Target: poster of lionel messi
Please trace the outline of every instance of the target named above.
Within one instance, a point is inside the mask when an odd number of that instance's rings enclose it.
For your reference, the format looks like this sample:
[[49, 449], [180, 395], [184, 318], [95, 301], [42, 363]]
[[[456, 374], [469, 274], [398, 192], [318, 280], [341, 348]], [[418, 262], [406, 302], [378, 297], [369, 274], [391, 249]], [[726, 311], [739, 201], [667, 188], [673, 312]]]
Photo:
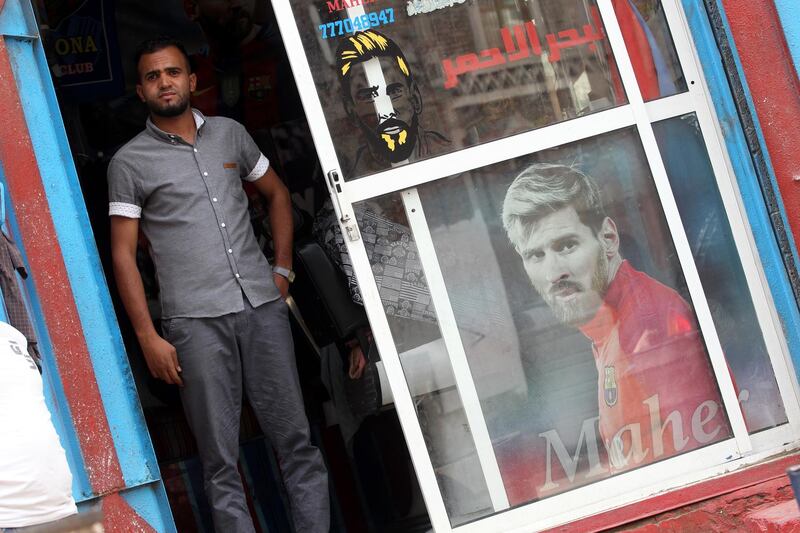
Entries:
[[[520, 504], [669, 458], [729, 438], [731, 433], [709, 357], [661, 204], [636, 131], [630, 128], [482, 168], [419, 187], [419, 192], [505, 484], [511, 503]], [[525, 375], [526, 391], [499, 388], [492, 368], [510, 366], [502, 359], [518, 359]], [[469, 339], [481, 322], [486, 325], [480, 335], [517, 335], [511, 349], [488, 355]], [[492, 295], [477, 303], [474, 295]]]

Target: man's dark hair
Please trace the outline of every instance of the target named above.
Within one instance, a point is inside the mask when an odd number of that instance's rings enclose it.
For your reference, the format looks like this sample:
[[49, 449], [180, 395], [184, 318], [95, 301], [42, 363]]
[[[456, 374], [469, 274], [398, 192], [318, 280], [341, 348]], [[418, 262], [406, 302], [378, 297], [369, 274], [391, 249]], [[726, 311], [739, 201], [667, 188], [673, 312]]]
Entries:
[[138, 74], [138, 67], [142, 56], [154, 53], [170, 47], [174, 47], [178, 49], [184, 57], [187, 63], [190, 73], [193, 69], [192, 61], [182, 42], [170, 36], [159, 36], [159, 37], [148, 39], [140, 42], [135, 51], [134, 65]]
[[337, 51], [337, 73], [341, 82], [342, 98], [351, 99], [350, 90], [352, 67], [376, 57], [387, 57], [393, 60], [404, 76], [409, 87], [411, 86], [413, 79], [407, 60], [398, 45], [391, 39], [379, 32], [372, 30], [365, 30], [354, 34], [346, 39], [342, 40]]

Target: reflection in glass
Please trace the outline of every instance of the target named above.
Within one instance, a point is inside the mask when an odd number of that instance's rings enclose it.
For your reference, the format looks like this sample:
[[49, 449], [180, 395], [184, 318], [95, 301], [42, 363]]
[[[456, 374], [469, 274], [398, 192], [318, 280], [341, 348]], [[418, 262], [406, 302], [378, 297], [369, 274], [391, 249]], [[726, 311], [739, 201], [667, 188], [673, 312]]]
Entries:
[[739, 262], [733, 238], [695, 114], [688, 115], [654, 123], [654, 130], [670, 181], [706, 294], [726, 359], [734, 376], [747, 426], [751, 433], [786, 423], [787, 419], [747, 285], [745, 275]]
[[[451, 522], [454, 526], [483, 516], [493, 511], [465, 412], [459, 395], [445, 345], [439, 330], [436, 314], [414, 240], [399, 195], [390, 195], [354, 205], [354, 213], [403, 369], [415, 406], [421, 428]], [[363, 303], [352, 271], [352, 264], [332, 208], [329, 202], [315, 220], [315, 233], [318, 241], [324, 245], [328, 254], [342, 269], [349, 281], [351, 296], [356, 303]]]
[[401, 164], [479, 144], [626, 103], [595, 0], [533, 0], [526, 2], [450, 2], [445, 6], [437, 0], [390, 0], [364, 3], [352, 9], [343, 1], [292, 0], [292, 6], [345, 179], [353, 179]]
[[[509, 499], [515, 506], [726, 439], [731, 433], [682, 272], [636, 131], [631, 128], [465, 173], [418, 188], [491, 437]], [[489, 358], [484, 348], [469, 340], [476, 323], [482, 335], [515, 340], [501, 347], [497, 341]], [[500, 369], [523, 368], [524, 386], [498, 386]], [[506, 380], [516, 375], [505, 371]]]
[[687, 91], [686, 84], [667, 23], [661, 0], [612, 0], [615, 12], [643, 99], [649, 101]]

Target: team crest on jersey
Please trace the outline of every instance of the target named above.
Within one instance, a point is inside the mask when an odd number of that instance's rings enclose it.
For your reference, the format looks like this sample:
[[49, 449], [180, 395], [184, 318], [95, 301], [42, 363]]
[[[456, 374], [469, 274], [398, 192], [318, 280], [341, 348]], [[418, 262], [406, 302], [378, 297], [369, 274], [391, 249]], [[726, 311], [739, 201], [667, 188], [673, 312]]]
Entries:
[[270, 78], [265, 75], [261, 75], [257, 76], [252, 76], [247, 79], [247, 92], [250, 97], [255, 100], [263, 100], [266, 96], [267, 92], [272, 89]]
[[618, 388], [615, 375], [615, 370], [613, 366], [605, 366], [604, 385], [604, 400], [607, 406], [612, 407], [618, 402]]

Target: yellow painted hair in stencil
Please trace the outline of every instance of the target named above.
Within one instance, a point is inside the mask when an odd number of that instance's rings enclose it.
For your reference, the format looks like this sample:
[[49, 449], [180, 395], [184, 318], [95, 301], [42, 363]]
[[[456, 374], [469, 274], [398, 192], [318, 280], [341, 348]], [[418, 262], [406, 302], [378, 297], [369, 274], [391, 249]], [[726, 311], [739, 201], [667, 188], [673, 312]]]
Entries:
[[356, 33], [342, 41], [337, 51], [338, 72], [340, 77], [346, 78], [350, 72], [352, 66], [376, 57], [390, 57], [394, 59], [401, 71], [407, 78], [411, 77], [410, 70], [402, 52], [395, 42], [377, 31], [368, 30]]

